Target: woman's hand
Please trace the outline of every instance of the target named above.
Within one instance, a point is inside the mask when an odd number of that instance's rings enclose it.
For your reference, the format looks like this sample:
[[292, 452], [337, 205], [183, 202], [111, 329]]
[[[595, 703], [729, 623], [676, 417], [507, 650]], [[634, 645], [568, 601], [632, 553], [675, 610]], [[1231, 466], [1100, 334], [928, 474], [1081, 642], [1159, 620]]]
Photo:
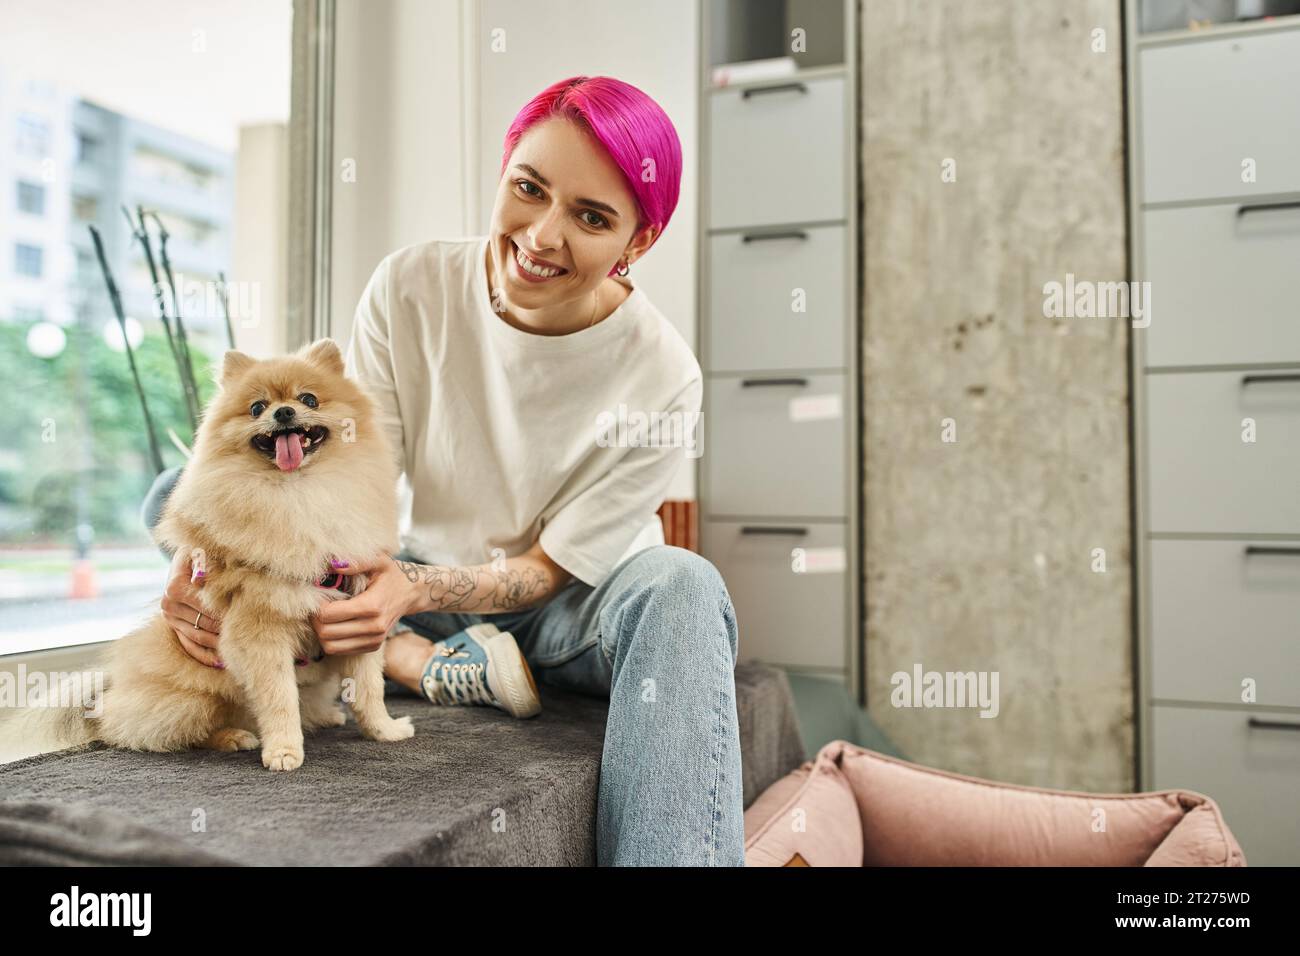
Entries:
[[324, 600], [311, 620], [323, 651], [327, 654], [354, 654], [370, 652], [379, 648], [390, 630], [400, 617], [410, 612], [413, 593], [412, 584], [390, 555], [381, 554], [373, 558], [333, 569], [341, 574], [350, 575], [363, 573], [367, 575], [366, 589], [359, 595], [341, 600]]
[[169, 577], [161, 603], [161, 609], [167, 623], [176, 634], [182, 648], [197, 661], [211, 667], [224, 668], [225, 664], [219, 660], [217, 651], [221, 620], [212, 616], [203, 606], [197, 594], [204, 580], [202, 568], [195, 576], [190, 554], [178, 550], [173, 558]]

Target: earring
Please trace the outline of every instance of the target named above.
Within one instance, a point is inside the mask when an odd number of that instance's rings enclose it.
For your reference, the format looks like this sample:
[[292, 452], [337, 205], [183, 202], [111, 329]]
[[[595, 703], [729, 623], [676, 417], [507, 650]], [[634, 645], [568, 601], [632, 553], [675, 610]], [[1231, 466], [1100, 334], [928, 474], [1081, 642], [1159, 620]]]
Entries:
[[622, 276], [628, 275], [630, 270], [630, 265], [626, 259], [620, 259], [619, 268], [616, 269], [616, 274]]

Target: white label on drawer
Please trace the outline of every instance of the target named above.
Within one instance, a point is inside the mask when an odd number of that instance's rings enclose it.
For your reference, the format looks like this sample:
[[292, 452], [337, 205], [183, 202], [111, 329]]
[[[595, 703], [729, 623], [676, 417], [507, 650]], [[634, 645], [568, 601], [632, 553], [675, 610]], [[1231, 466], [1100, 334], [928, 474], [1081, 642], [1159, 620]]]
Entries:
[[790, 399], [789, 408], [789, 417], [792, 422], [799, 422], [841, 418], [842, 413], [841, 396], [837, 393], [832, 394], [801, 396]]
[[795, 548], [792, 552], [792, 569], [797, 573], [829, 573], [845, 571], [846, 565], [846, 550], [841, 547], [829, 547], [825, 548]]

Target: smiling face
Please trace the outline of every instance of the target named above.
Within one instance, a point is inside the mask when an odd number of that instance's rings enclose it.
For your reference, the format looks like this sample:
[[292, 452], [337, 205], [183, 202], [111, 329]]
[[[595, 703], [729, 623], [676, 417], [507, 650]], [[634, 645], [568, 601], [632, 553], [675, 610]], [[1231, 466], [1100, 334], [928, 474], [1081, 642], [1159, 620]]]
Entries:
[[315, 461], [338, 428], [361, 413], [355, 388], [342, 374], [342, 360], [334, 343], [327, 340], [311, 349], [281, 358], [259, 361], [234, 351], [226, 353], [221, 392], [211, 410], [212, 424], [219, 446], [241, 454], [253, 456], [283, 473], [295, 472]]
[[636, 202], [617, 165], [593, 137], [568, 118], [554, 117], [536, 124], [520, 138], [501, 177], [491, 219], [492, 290], [511, 311], [549, 314], [557, 319], [584, 308], [590, 313], [593, 293], [623, 256], [631, 262], [652, 245], [654, 229], [638, 229]]

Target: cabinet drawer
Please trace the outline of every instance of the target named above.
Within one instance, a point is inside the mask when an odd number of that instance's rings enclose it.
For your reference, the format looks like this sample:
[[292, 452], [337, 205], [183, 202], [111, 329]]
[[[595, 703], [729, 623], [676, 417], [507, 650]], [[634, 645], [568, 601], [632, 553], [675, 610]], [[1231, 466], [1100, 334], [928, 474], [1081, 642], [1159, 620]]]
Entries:
[[[1148, 495], [1151, 532], [1265, 534], [1300, 534], [1300, 370], [1279, 369], [1244, 372], [1147, 373], [1146, 380], [1148, 415]], [[1255, 420], [1255, 442], [1242, 442], [1243, 419]]]
[[1146, 211], [1143, 217], [1146, 276], [1154, 302], [1149, 328], [1134, 334], [1145, 334], [1147, 365], [1239, 364], [1300, 361], [1300, 202], [1285, 204], [1227, 204]]
[[[1144, 49], [1139, 54], [1144, 203], [1300, 191], [1300, 111], [1296, 107], [1296, 90], [1300, 88], [1300, 30], [1272, 34], [1210, 40]], [[1243, 161], [1255, 160], [1255, 182], [1242, 182]]]
[[[743, 523], [703, 521], [701, 537], [702, 552], [721, 572], [736, 610], [739, 660], [758, 660], [785, 666], [845, 668], [848, 587], [845, 526], [841, 524]], [[804, 549], [804, 570], [795, 572], [793, 550]], [[838, 562], [845, 570], [832, 570]]]
[[714, 229], [844, 219], [848, 186], [845, 159], [845, 92], [843, 76], [814, 79], [784, 79], [757, 87], [719, 90], [710, 94], [710, 206], [708, 227]]
[[745, 377], [714, 378], [708, 381], [704, 412], [705, 432], [710, 435], [706, 451], [706, 493], [703, 505], [708, 515], [840, 518], [846, 516], [846, 415], [850, 411], [846, 377], [842, 372], [791, 376], [756, 373]]
[[1220, 807], [1227, 824], [1240, 843], [1250, 866], [1300, 866], [1300, 811], [1296, 800], [1300, 790], [1300, 730], [1250, 726], [1249, 719], [1273, 721], [1300, 729], [1300, 713], [1210, 709], [1156, 705], [1152, 707], [1153, 785], [1155, 789], [1187, 788], [1213, 798]]
[[[844, 367], [850, 350], [845, 299], [846, 234], [843, 225], [714, 235], [709, 239], [710, 283], [707, 322], [709, 369], [716, 371], [741, 371], [776, 368], [803, 369]], [[803, 290], [803, 311], [795, 311], [795, 289]]]
[[1300, 707], [1300, 541], [1218, 541], [1163, 540], [1151, 541], [1152, 631], [1152, 693], [1155, 698], [1242, 705], [1243, 679], [1254, 679], [1257, 705]]

